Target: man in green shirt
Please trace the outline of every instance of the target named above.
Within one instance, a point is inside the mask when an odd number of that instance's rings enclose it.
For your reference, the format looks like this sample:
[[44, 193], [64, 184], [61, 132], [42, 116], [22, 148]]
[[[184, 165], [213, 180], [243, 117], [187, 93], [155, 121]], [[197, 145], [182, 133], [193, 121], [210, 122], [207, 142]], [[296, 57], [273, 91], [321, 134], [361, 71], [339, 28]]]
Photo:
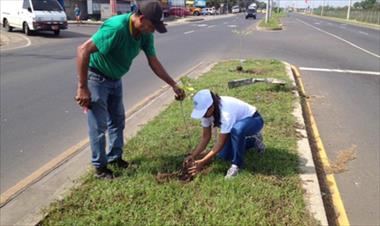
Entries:
[[[116, 164], [118, 167], [127, 168], [129, 163], [122, 159], [123, 137], [123, 131], [125, 123], [124, 106], [123, 106], [121, 77], [128, 72], [133, 59], [139, 54], [140, 50], [144, 51], [151, 68], [156, 75], [172, 87], [177, 100], [183, 100], [185, 96], [184, 92], [168, 74], [156, 56], [156, 52], [154, 46], [154, 38], [153, 34], [155, 30], [163, 34], [167, 31], [162, 21], [162, 9], [159, 2], [155, 0], [141, 2], [139, 9], [136, 13], [131, 13], [112, 17], [106, 21], [94, 35], [77, 49], [77, 58], [78, 84], [76, 98], [77, 103], [87, 111], [88, 109], [88, 119], [90, 143], [92, 152], [92, 163], [96, 170], [95, 177], [105, 179], [112, 179], [114, 176], [111, 170], [107, 168], [107, 163]], [[109, 137], [109, 152], [106, 154], [105, 147], [106, 141], [104, 133], [108, 130]]]

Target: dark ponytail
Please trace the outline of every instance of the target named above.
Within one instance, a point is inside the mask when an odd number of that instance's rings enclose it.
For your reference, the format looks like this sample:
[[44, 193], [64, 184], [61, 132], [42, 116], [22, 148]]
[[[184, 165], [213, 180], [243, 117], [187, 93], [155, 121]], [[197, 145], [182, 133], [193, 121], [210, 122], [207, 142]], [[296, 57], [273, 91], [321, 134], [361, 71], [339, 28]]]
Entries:
[[213, 101], [214, 113], [213, 111], [214, 123], [213, 121], [214, 127], [219, 127], [220, 129], [221, 123], [221, 110], [220, 112], [221, 104], [221, 100], [220, 96], [217, 95], [219, 94], [214, 94], [214, 93], [210, 91]]

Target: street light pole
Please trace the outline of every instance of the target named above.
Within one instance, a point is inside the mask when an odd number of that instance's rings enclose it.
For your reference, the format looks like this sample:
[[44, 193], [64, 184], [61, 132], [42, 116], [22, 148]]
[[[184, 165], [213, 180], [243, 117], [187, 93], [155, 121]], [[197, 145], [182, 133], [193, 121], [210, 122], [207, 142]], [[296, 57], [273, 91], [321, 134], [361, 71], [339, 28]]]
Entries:
[[351, 4], [351, 0], [349, 0], [349, 3], [347, 13], [347, 20], [350, 20], [350, 16]]

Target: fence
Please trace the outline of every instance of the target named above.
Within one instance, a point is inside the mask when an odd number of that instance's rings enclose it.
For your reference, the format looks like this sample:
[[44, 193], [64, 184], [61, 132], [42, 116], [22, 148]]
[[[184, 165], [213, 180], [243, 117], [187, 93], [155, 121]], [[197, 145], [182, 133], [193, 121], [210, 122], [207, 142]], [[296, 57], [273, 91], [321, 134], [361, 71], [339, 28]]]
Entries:
[[[350, 20], [354, 20], [364, 22], [376, 24], [380, 24], [380, 11], [379, 9], [375, 10], [363, 10], [351, 9], [350, 14]], [[329, 10], [324, 9], [323, 14], [323, 16], [327, 16], [346, 19], [347, 17], [347, 9], [327, 9]], [[321, 8], [314, 10], [314, 14], [319, 15], [321, 15]]]

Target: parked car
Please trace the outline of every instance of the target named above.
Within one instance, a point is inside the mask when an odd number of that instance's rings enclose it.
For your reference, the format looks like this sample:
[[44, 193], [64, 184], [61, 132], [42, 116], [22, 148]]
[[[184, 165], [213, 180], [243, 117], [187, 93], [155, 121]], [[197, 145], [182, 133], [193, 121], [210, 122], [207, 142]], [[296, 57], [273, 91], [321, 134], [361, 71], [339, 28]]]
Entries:
[[203, 8], [202, 11], [202, 15], [214, 15], [216, 14], [216, 10], [215, 7], [210, 7], [206, 8]]
[[61, 29], [67, 29], [67, 17], [61, 5], [55, 0], [0, 0], [1, 7], [0, 8], [0, 12], [1, 22], [4, 28], [9, 32], [16, 28], [22, 29], [26, 35], [30, 35], [34, 31], [38, 31], [42, 30], [47, 31], [53, 31], [55, 35], [59, 35]]
[[235, 7], [234, 5], [231, 9], [232, 13], [239, 13], [240, 11], [240, 7], [236, 5]]
[[[166, 11], [167, 16], [176, 16], [180, 17], [189, 16], [193, 14], [186, 8], [184, 7], [172, 7], [167, 10], [169, 11]], [[164, 17], [165, 15], [165, 10], [164, 12]]]
[[215, 7], [210, 7], [212, 8], [207, 8], [208, 14], [211, 15], [215, 15], [216, 14], [216, 10]]
[[251, 17], [254, 19], [256, 19], [256, 10], [254, 9], [248, 9], [246, 12], [248, 13], [246, 14], [245, 19], [247, 19]]
[[194, 7], [190, 7], [189, 9], [192, 14], [192, 15], [197, 16], [198, 16], [202, 14], [202, 9], [200, 8]]
[[208, 8], [203, 8], [201, 12], [202, 15], [207, 15], [208, 13], [206, 9]]

